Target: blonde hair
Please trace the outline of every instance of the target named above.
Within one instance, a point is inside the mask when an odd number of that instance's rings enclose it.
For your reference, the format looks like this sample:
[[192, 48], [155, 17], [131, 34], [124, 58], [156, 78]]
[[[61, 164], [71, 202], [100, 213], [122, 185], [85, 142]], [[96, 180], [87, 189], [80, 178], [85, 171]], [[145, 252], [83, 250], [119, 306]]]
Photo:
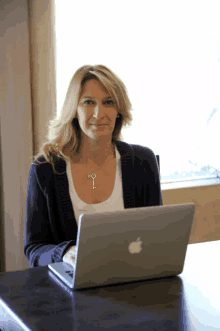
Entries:
[[[35, 161], [41, 164], [49, 162], [52, 165], [54, 172], [58, 174], [54, 169], [55, 161], [59, 162], [59, 158], [64, 159], [74, 151], [79, 152], [81, 137], [81, 131], [76, 114], [77, 109], [84, 85], [88, 80], [95, 79], [101, 83], [111, 96], [116, 104], [119, 116], [116, 120], [114, 129], [112, 133], [112, 141], [123, 141], [123, 138], [121, 134], [122, 128], [126, 126], [131, 126], [132, 119], [132, 106], [128, 96], [126, 88], [120, 78], [104, 65], [84, 65], [77, 70], [71, 79], [63, 106], [60, 113], [50, 120], [47, 128], [48, 132], [46, 137], [47, 141], [43, 143], [39, 150], [39, 152], [33, 157]], [[35, 160], [42, 156], [46, 159], [43, 163]]]

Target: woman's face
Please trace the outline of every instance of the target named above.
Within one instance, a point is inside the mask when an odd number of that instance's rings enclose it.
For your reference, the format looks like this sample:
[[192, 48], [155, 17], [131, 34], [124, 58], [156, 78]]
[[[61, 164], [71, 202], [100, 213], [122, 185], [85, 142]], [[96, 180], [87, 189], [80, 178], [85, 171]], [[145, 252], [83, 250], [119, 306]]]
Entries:
[[117, 113], [117, 108], [112, 98], [99, 82], [95, 79], [91, 79], [85, 83], [83, 89], [82, 94], [79, 101], [77, 109], [77, 114], [80, 127], [83, 133], [92, 139], [97, 139], [107, 137], [111, 138], [113, 130], [114, 130]]

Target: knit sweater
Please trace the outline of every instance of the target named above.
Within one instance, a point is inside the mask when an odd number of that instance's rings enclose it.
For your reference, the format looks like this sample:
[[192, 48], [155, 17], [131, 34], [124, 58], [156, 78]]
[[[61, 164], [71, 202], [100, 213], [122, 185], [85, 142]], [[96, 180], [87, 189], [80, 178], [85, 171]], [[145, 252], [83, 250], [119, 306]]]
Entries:
[[[55, 174], [50, 163], [37, 164], [36, 161], [46, 161], [43, 156], [32, 163], [29, 173], [26, 208], [25, 231], [24, 253], [28, 260], [30, 267], [44, 266], [56, 262], [61, 262], [66, 250], [71, 246], [76, 245], [78, 226], [78, 219], [74, 212], [74, 203], [73, 198], [75, 195], [71, 193], [72, 182], [70, 183], [71, 178], [68, 174], [68, 162], [61, 158], [55, 165], [55, 169], [59, 174]], [[120, 160], [119, 166], [120, 170], [120, 176], [116, 176], [115, 185], [121, 186], [121, 205], [123, 209], [162, 205], [163, 204], [159, 170], [156, 157], [152, 150], [146, 147], [126, 143], [117, 140], [115, 143]], [[109, 205], [114, 200], [114, 196], [119, 192], [114, 189], [111, 197], [105, 203], [105, 210], [109, 211]], [[94, 209], [99, 211], [98, 205], [93, 205]], [[84, 209], [86, 213], [86, 205], [84, 202]], [[75, 205], [75, 211], [79, 207]]]

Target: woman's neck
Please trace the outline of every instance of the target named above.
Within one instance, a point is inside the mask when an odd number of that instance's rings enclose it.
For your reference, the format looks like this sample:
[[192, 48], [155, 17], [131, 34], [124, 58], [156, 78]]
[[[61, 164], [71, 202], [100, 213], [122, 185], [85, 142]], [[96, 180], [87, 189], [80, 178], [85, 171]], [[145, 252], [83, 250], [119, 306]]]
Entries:
[[108, 159], [108, 163], [116, 157], [115, 152], [115, 146], [114, 144], [111, 140], [109, 143], [105, 144], [101, 142], [99, 144], [95, 144], [91, 145], [85, 144], [85, 142], [81, 143], [78, 153], [74, 153], [72, 160], [74, 162], [86, 165], [93, 164], [100, 166], [106, 162]]

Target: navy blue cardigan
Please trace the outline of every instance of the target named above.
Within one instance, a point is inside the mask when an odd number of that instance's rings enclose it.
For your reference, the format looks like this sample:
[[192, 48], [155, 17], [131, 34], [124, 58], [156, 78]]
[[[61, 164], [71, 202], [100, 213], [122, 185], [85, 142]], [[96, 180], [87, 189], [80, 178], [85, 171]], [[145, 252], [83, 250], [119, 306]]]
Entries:
[[[46, 266], [50, 263], [61, 262], [66, 250], [71, 246], [76, 245], [77, 233], [78, 228], [68, 188], [68, 180], [66, 172], [66, 163], [62, 158], [55, 166], [56, 172], [63, 173], [62, 175], [55, 174], [50, 163], [46, 163], [38, 165], [33, 162], [30, 169], [28, 183], [26, 208], [25, 231], [24, 253], [28, 260], [30, 267]], [[159, 170], [155, 154], [151, 149], [137, 145], [131, 145], [117, 140], [116, 145], [121, 157], [121, 165], [123, 192], [124, 208], [134, 208], [161, 205], [163, 204], [161, 191]], [[46, 161], [43, 156], [37, 160]]]

